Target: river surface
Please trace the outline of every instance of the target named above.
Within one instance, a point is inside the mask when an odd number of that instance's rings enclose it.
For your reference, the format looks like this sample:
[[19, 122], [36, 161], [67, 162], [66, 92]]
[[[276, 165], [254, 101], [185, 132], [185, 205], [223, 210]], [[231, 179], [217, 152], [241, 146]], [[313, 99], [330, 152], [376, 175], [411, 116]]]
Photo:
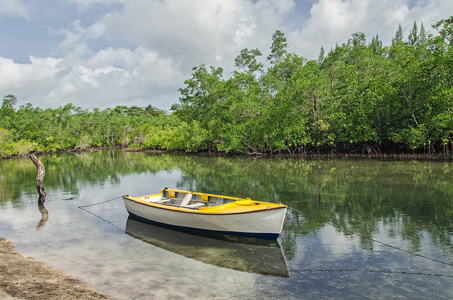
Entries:
[[[350, 299], [453, 299], [453, 173], [451, 162], [407, 161], [383, 160], [255, 158], [137, 153], [113, 150], [88, 153], [44, 155], [39, 157], [47, 169], [43, 185], [48, 193], [44, 207], [38, 207], [35, 182], [36, 168], [30, 159], [0, 160], [0, 235], [12, 241], [17, 250], [78, 277], [94, 289], [115, 299]], [[129, 219], [120, 196], [125, 194], [138, 195], [156, 193], [164, 187], [226, 195], [287, 204], [289, 208], [282, 235], [275, 243], [262, 243], [255, 241], [200, 237], [153, 226]]]

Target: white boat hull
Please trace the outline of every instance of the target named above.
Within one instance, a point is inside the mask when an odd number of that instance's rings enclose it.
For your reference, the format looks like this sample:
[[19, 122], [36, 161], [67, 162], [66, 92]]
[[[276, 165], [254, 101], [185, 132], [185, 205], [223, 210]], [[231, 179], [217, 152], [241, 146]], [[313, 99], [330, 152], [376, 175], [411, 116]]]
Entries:
[[248, 212], [234, 213], [205, 213], [197, 211], [186, 211], [166, 209], [164, 206], [152, 206], [123, 197], [125, 206], [129, 214], [145, 221], [159, 224], [171, 227], [221, 233], [226, 234], [232, 234], [259, 237], [269, 239], [276, 239], [281, 233], [286, 213], [287, 207], [282, 207], [271, 209]]

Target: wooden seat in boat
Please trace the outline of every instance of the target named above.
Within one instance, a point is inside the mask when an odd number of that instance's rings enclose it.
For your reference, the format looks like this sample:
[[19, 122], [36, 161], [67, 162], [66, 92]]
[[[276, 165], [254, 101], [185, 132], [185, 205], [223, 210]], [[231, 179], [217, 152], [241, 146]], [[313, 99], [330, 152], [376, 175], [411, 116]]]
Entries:
[[187, 207], [192, 199], [192, 195], [193, 195], [192, 193], [188, 193], [183, 199], [180, 204], [180, 206]]

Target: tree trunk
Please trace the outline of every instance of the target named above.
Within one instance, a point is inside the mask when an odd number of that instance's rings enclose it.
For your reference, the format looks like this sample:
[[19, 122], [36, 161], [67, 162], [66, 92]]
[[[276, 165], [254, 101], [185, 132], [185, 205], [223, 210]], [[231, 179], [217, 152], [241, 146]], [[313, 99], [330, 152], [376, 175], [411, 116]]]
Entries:
[[42, 205], [45, 201], [46, 193], [44, 187], [42, 186], [42, 182], [44, 178], [45, 174], [45, 168], [44, 166], [38, 158], [32, 153], [30, 156], [30, 158], [34, 163], [37, 167], [37, 173], [36, 182], [37, 190], [39, 195], [38, 204]]

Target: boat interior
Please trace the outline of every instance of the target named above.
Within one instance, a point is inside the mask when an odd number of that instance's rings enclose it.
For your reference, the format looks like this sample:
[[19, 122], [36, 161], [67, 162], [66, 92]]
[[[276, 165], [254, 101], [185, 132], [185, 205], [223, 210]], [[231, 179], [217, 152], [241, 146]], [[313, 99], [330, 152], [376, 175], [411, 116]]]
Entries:
[[198, 210], [201, 207], [210, 207], [217, 206], [236, 201], [237, 199], [232, 199], [220, 197], [214, 195], [210, 195], [202, 193], [196, 193], [179, 191], [164, 189], [161, 194], [154, 196], [144, 196], [145, 200], [155, 203], [192, 209]]

